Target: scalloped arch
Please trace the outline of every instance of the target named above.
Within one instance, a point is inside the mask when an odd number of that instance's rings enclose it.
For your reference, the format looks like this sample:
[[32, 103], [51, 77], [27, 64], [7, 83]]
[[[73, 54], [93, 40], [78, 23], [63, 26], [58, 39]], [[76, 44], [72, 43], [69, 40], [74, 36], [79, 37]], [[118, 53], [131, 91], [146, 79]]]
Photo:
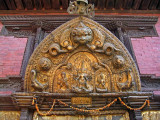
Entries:
[[[116, 37], [108, 30], [96, 22], [92, 20], [85, 17], [78, 17], [65, 23], [49, 34], [38, 46], [33, 53], [30, 59], [26, 70], [25, 77], [25, 84], [24, 86], [26, 91], [31, 92], [39, 91], [40, 92], [75, 92], [79, 93], [88, 92], [112, 92], [135, 91], [141, 91], [141, 86], [139, 74], [135, 64], [131, 56], [128, 51], [120, 40]], [[84, 27], [77, 32], [82, 31], [79, 37], [87, 39], [85, 37], [86, 35], [93, 39], [91, 42], [81, 43], [75, 42], [73, 38], [72, 32], [81, 22], [87, 27]], [[93, 33], [91, 34], [83, 35], [83, 31], [87, 31], [89, 27]], [[76, 59], [82, 59], [79, 63], [79, 67], [76, 67]], [[75, 81], [79, 82], [83, 80], [83, 84], [79, 85]], [[80, 58], [76, 58], [73, 54], [77, 54]], [[87, 54], [86, 55], [83, 61], [83, 58], [83, 54]], [[110, 68], [110, 72], [106, 69], [106, 68]], [[69, 64], [66, 60], [70, 59]]]

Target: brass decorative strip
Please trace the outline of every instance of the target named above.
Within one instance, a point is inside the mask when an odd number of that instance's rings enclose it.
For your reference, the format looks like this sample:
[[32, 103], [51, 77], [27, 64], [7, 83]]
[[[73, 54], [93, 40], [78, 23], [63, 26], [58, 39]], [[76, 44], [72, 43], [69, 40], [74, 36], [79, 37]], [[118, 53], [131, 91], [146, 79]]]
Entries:
[[79, 105], [85, 104], [86, 105], [91, 105], [92, 103], [92, 98], [90, 97], [73, 97], [71, 98], [71, 102], [74, 106], [74, 104]]

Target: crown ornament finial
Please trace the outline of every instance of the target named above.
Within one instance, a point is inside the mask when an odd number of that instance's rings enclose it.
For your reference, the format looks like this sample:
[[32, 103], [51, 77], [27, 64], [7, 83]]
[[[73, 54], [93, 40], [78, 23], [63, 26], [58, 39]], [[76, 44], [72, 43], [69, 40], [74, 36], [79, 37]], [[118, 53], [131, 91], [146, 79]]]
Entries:
[[67, 12], [70, 14], [79, 14], [81, 16], [85, 15], [89, 17], [94, 17], [95, 16], [94, 5], [90, 4], [88, 4], [88, 0], [77, 0], [73, 2], [70, 1], [69, 8], [68, 6]]

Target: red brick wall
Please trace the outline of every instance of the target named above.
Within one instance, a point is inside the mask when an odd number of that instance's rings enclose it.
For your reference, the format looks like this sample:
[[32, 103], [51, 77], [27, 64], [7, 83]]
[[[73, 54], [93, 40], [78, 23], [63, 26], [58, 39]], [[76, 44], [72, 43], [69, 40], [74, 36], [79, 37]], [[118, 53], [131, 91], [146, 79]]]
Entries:
[[[18, 75], [20, 74], [20, 70], [23, 57], [26, 44], [27, 40], [27, 38], [15, 38], [12, 36], [10, 37], [0, 36], [0, 77], [6, 77], [8, 75]], [[2, 27], [2, 26], [1, 22], [0, 25], [0, 31]]]
[[[145, 38], [134, 38], [130, 39], [132, 40], [133, 47], [136, 57], [140, 71], [141, 74], [152, 74], [158, 76], [160, 76], [160, 37], [147, 37], [143, 37]], [[156, 29], [159, 35], [160, 36], [160, 16], [159, 19], [156, 25]]]

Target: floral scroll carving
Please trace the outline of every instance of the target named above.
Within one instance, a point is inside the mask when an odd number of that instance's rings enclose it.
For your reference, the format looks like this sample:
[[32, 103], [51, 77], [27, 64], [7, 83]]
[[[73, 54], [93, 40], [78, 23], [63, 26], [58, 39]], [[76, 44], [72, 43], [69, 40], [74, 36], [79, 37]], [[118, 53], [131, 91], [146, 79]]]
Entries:
[[76, 93], [103, 93], [112, 92], [135, 91], [140, 91], [140, 82], [138, 72], [134, 63], [127, 50], [119, 40], [107, 30], [103, 27], [97, 23], [91, 20], [84, 17], [79, 17], [81, 18], [76, 18], [63, 25], [58, 28], [45, 38], [42, 42], [37, 48], [30, 59], [29, 63], [27, 67], [25, 79], [25, 89], [32, 92], [36, 91], [40, 92], [69, 93], [71, 92]]

